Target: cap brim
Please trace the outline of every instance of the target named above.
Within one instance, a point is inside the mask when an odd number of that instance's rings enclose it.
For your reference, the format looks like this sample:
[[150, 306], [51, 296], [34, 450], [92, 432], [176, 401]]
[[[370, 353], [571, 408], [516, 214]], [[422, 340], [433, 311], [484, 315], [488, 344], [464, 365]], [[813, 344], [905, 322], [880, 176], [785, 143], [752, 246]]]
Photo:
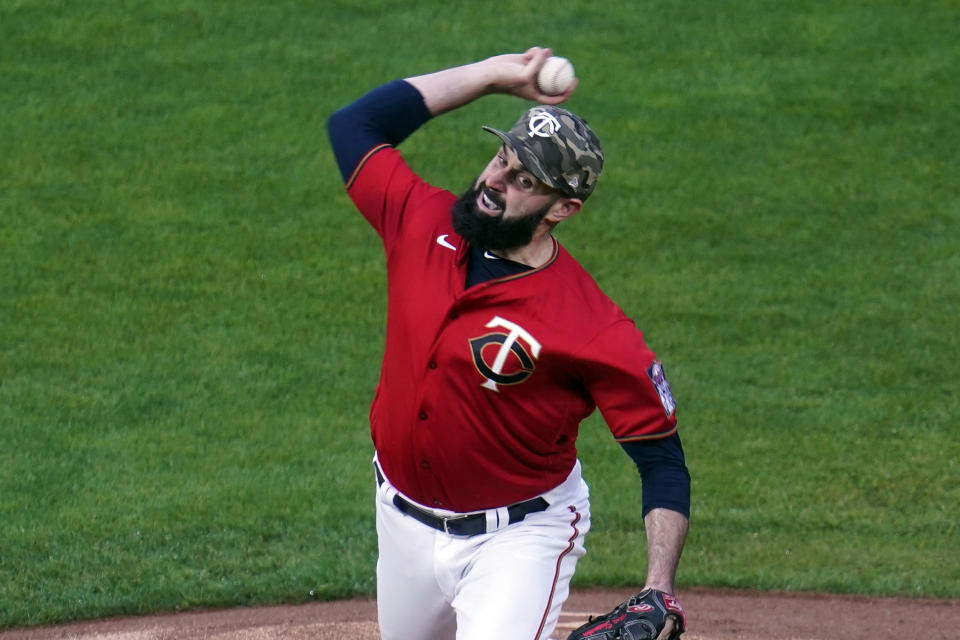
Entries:
[[511, 136], [509, 132], [505, 132], [482, 124], [482, 129], [496, 135], [516, 153], [521, 164], [542, 182], [553, 188], [559, 188], [554, 182], [550, 176], [546, 175], [538, 169], [538, 163], [533, 161], [533, 155], [526, 146], [522, 140]]

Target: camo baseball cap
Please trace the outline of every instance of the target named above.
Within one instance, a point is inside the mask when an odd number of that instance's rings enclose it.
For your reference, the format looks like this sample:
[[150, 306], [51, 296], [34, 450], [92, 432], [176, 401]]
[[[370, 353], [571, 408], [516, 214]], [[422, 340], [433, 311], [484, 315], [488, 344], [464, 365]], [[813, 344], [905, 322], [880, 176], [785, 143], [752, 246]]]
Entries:
[[562, 108], [549, 105], [538, 105], [528, 110], [509, 131], [505, 132], [488, 126], [483, 126], [484, 130], [495, 134], [514, 151], [525, 168], [543, 182], [571, 197], [586, 199], [593, 191], [603, 166], [603, 152], [598, 138], [582, 118]]

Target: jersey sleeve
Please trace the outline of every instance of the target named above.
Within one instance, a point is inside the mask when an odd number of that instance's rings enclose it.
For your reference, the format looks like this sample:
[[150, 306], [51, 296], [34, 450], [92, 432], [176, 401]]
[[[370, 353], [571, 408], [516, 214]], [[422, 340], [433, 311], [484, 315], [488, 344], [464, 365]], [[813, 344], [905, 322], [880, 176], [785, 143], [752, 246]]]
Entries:
[[429, 208], [431, 198], [451, 199], [449, 193], [428, 184], [410, 169], [395, 146], [428, 120], [430, 115], [419, 92], [407, 82], [399, 80], [378, 88], [333, 114], [327, 124], [330, 141], [348, 193], [357, 208], [383, 239], [385, 249], [390, 252], [407, 216], [421, 209]]
[[589, 345], [588, 365], [585, 380], [587, 388], [616, 440], [621, 443], [668, 437], [677, 431], [676, 404], [662, 365], [644, 342], [642, 334], [629, 319], [624, 317], [595, 337]]
[[[455, 198], [448, 192], [427, 183], [409, 168], [399, 152], [391, 147], [382, 147], [373, 151], [355, 171], [355, 176], [347, 188], [348, 194], [357, 208], [381, 237], [387, 254], [391, 252], [410, 216], [424, 215], [429, 211], [448, 211]], [[435, 206], [439, 202], [443, 205]]]

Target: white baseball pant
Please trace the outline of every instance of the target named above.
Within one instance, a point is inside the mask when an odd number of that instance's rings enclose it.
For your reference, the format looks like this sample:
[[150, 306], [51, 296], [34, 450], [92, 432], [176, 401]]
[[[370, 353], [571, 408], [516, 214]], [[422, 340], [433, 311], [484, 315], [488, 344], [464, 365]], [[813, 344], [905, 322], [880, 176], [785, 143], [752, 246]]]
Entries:
[[[434, 529], [399, 511], [392, 501], [397, 492], [387, 477], [377, 491], [376, 516], [378, 538], [377, 587], [378, 618], [382, 640], [488, 640], [499, 638], [514, 640], [547, 640], [556, 624], [578, 559], [585, 554], [584, 537], [590, 527], [589, 492], [578, 461], [567, 480], [542, 496], [550, 505], [545, 511], [530, 514], [520, 522], [489, 531], [497, 524], [497, 510], [487, 512], [488, 532], [472, 536], [456, 536]], [[438, 516], [453, 516], [453, 512], [430, 508], [414, 503]]]

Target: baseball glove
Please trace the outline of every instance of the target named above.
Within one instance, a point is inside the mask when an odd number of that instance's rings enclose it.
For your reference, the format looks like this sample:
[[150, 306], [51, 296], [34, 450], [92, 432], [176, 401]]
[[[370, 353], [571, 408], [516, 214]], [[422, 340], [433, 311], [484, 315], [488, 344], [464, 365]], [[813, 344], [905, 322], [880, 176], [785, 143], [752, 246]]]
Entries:
[[685, 629], [685, 623], [683, 611], [679, 602], [674, 596], [655, 589], [646, 589], [628, 600], [620, 604], [607, 614], [596, 617], [591, 617], [589, 622], [576, 629], [568, 636], [567, 640], [656, 640], [670, 617], [674, 619], [674, 629], [664, 640], [676, 640]]

